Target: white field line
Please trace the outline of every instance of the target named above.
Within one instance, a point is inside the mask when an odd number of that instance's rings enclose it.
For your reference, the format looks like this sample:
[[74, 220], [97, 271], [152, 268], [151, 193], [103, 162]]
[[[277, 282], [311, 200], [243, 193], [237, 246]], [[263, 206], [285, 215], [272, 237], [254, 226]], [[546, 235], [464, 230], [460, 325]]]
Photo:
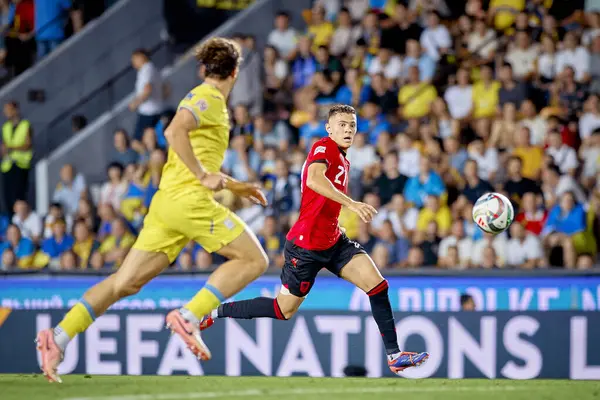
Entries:
[[339, 388], [294, 389], [282, 390], [264, 390], [256, 389], [232, 391], [177, 393], [126, 395], [104, 396], [68, 398], [64, 400], [180, 400], [213, 399], [228, 397], [277, 397], [293, 395], [343, 394], [364, 393], [434, 393], [465, 392], [514, 391], [528, 389], [515, 386], [481, 387], [476, 387], [456, 386], [453, 385], [445, 387], [404, 388], [397, 386], [371, 387]]

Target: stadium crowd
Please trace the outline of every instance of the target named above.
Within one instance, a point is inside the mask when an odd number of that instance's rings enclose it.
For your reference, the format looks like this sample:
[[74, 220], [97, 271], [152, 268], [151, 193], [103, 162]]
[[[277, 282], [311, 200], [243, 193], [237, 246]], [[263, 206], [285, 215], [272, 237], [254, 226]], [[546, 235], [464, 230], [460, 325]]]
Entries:
[[58, 47], [62, 41], [81, 30], [86, 23], [102, 14], [105, 9], [119, 0], [0, 0], [0, 82], [4, 83], [23, 72]]
[[[426, 266], [451, 269], [484, 268], [592, 268], [597, 262], [598, 218], [600, 214], [600, 100], [600, 1], [500, 0], [455, 2], [447, 0], [318, 0], [303, 14], [305, 28], [295, 31], [286, 12], [277, 14], [265, 48], [257, 48], [255, 37], [234, 35], [243, 47], [245, 58], [237, 85], [230, 97], [232, 130], [223, 170], [238, 180], [261, 182], [271, 203], [266, 210], [221, 191], [216, 198], [239, 214], [258, 235], [275, 269], [281, 265], [285, 233], [298, 216], [301, 169], [311, 143], [326, 135], [323, 119], [332, 103], [353, 104], [359, 112], [356, 142], [347, 155], [351, 163], [350, 190], [352, 197], [370, 204], [380, 211], [370, 225], [344, 209], [340, 221], [348, 236], [364, 245], [381, 269], [408, 268]], [[21, 198], [14, 205], [14, 215], [0, 220], [2, 270], [50, 268], [64, 270], [117, 268], [132, 244], [160, 180], [167, 145], [163, 132], [174, 112], [167, 110], [156, 116], [156, 125], [114, 132], [114, 147], [104, 185], [90, 185], [71, 165], [64, 165], [48, 216], [40, 216]], [[493, 236], [485, 234], [471, 221], [472, 206], [478, 197], [489, 191], [503, 192], [514, 202], [515, 221], [508, 232]], [[209, 254], [194, 243], [189, 243], [172, 268], [180, 271], [205, 270], [220, 262], [219, 256]], [[4, 157], [14, 149], [3, 146]]]

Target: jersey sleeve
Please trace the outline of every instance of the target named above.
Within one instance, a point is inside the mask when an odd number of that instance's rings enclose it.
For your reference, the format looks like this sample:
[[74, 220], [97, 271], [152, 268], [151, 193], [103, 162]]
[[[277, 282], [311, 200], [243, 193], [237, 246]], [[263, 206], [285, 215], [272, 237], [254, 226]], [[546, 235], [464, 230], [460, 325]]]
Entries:
[[333, 161], [333, 157], [334, 153], [332, 147], [329, 143], [318, 142], [314, 144], [308, 157], [308, 165], [315, 163], [324, 163], [329, 167]]
[[202, 116], [208, 109], [208, 102], [202, 95], [198, 95], [192, 92], [191, 92], [179, 103], [178, 110], [184, 109], [192, 113], [192, 114], [196, 120], [197, 125], [201, 126]]

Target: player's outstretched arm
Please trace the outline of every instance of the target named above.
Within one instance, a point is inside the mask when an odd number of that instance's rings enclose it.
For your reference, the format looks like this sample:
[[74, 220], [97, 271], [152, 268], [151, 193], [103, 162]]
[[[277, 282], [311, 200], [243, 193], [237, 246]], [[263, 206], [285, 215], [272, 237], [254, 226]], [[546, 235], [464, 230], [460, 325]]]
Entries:
[[267, 207], [268, 203], [266, 197], [262, 191], [259, 185], [247, 182], [242, 182], [231, 177], [223, 173], [221, 173], [224, 180], [224, 187], [239, 196], [248, 198], [253, 202]]
[[312, 163], [307, 170], [306, 184], [309, 188], [317, 193], [346, 207], [357, 214], [365, 222], [370, 222], [377, 211], [371, 206], [367, 204], [355, 201], [337, 189], [325, 175], [327, 168], [326, 164], [320, 163]]
[[165, 136], [170, 146], [187, 167], [200, 181], [205, 186], [212, 190], [219, 190], [223, 188], [224, 180], [220, 174], [212, 174], [207, 172], [196, 157], [193, 150], [189, 136], [189, 132], [198, 128], [198, 122], [192, 112], [184, 108], [180, 108], [165, 132]]

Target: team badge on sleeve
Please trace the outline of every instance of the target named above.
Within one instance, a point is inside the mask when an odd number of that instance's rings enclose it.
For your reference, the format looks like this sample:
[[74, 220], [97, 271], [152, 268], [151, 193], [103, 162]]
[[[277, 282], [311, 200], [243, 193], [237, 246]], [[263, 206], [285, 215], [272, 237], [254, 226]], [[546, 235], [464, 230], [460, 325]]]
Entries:
[[208, 104], [205, 99], [200, 99], [196, 104], [196, 105], [200, 110], [201, 111], [206, 111], [208, 108]]
[[185, 100], [189, 101], [193, 99], [194, 95], [194, 93], [190, 92], [185, 96]]
[[314, 155], [321, 153], [326, 153], [326, 147], [324, 146], [318, 146], [315, 150], [313, 154]]

